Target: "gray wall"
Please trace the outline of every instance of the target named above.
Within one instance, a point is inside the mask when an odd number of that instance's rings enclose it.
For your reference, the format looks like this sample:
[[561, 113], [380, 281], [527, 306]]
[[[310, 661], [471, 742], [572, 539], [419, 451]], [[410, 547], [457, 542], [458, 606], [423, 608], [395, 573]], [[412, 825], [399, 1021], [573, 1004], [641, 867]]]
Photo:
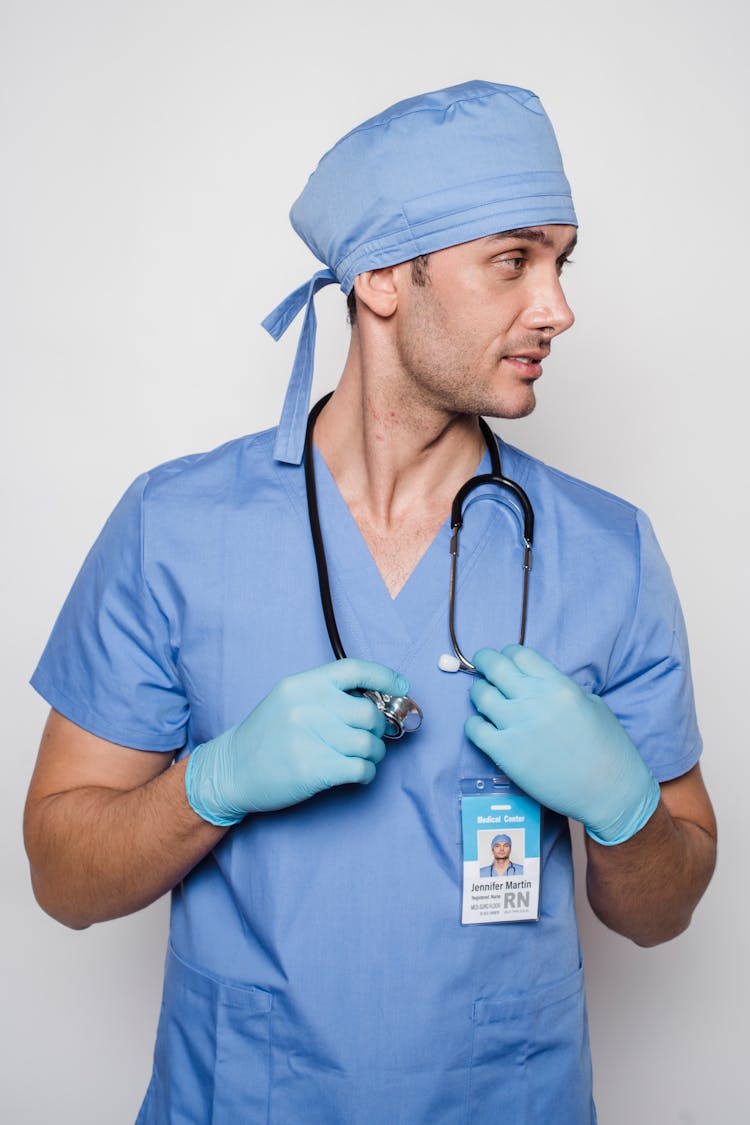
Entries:
[[[722, 826], [721, 863], [691, 931], [666, 947], [643, 952], [604, 930], [581, 904], [601, 1124], [736, 1125], [746, 1120], [745, 1010], [748, 994], [744, 845], [748, 758], [745, 722], [748, 596], [740, 561], [747, 546], [746, 457], [748, 234], [746, 6], [737, 2], [542, 0], [533, 5], [467, 0], [382, 0], [378, 5], [299, 0], [263, 7], [233, 0], [5, 0], [0, 6], [0, 80], [3, 89], [0, 284], [4, 523], [2, 606], [3, 775], [0, 859], [4, 886], [1, 1083], [6, 1121], [123, 1125], [133, 1120], [148, 1078], [166, 925], [166, 902], [131, 918], [75, 934], [40, 913], [30, 894], [20, 838], [21, 806], [46, 708], [25, 683], [91, 539], [128, 482], [144, 467], [275, 423], [297, 332], [275, 346], [257, 325], [278, 299], [311, 274], [315, 264], [287, 225], [286, 210], [320, 155], [346, 129], [401, 96], [477, 77], [529, 86], [541, 94], [558, 130], [581, 221], [581, 245], [566, 284], [579, 324], [558, 345], [539, 388], [540, 406], [533, 418], [501, 427], [505, 436], [546, 460], [637, 502], [650, 513], [672, 565], [691, 633], [699, 711], [707, 747], [704, 768]], [[342, 296], [331, 288], [319, 297], [318, 386], [333, 386], [346, 342]]]

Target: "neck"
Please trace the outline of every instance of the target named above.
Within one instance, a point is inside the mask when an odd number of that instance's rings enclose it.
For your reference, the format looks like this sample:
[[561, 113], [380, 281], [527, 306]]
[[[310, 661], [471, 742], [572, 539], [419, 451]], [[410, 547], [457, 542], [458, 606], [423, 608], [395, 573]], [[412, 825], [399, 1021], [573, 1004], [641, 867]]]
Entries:
[[448, 413], [427, 401], [385, 350], [370, 349], [370, 363], [363, 361], [358, 333], [355, 329], [346, 365], [338, 388], [322, 412], [316, 424], [314, 439], [366, 544], [391, 596], [395, 598], [447, 519], [455, 493], [476, 472], [485, 445], [475, 416]]
[[476, 417], [449, 413], [429, 405], [401, 374], [384, 363], [363, 363], [356, 331], [338, 388], [318, 419], [314, 440], [352, 513], [384, 531], [427, 507], [442, 524], [457, 489], [475, 473], [485, 448]]

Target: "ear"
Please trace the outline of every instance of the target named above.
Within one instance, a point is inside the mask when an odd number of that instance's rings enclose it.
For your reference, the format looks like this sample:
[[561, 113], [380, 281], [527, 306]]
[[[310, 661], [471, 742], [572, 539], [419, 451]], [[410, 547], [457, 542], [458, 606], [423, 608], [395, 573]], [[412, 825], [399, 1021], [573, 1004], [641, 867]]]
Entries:
[[354, 280], [354, 290], [357, 302], [362, 304], [378, 317], [389, 318], [395, 311], [398, 304], [398, 290], [397, 267], [388, 267], [364, 272], [356, 276]]

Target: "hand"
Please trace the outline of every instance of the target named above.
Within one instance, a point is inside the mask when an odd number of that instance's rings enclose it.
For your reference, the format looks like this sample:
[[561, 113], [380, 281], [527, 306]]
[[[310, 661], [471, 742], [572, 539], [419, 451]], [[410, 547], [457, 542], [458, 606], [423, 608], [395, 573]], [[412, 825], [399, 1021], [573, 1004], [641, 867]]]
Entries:
[[586, 693], [535, 650], [513, 644], [499, 652], [483, 648], [472, 660], [482, 677], [475, 680], [469, 694], [479, 714], [469, 718], [464, 726], [468, 738], [520, 787], [543, 805], [583, 822], [589, 835], [601, 843], [616, 844], [630, 838], [647, 822], [659, 802], [660, 788], [618, 719], [599, 697]]
[[243, 722], [192, 751], [185, 778], [188, 801], [200, 816], [216, 825], [236, 824], [249, 812], [279, 809], [304, 801], [319, 791], [339, 785], [371, 782], [386, 751], [382, 738], [386, 725], [384, 716], [370, 699], [347, 693], [362, 688], [399, 696], [408, 693], [408, 684], [400, 675], [382, 665], [349, 658], [282, 679]]

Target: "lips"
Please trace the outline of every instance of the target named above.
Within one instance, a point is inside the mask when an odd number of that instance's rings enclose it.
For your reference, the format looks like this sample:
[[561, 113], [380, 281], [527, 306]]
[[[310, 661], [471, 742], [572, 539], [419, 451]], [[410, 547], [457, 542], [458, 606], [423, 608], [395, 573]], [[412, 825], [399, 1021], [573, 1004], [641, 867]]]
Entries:
[[538, 378], [542, 373], [541, 361], [545, 358], [548, 353], [544, 352], [534, 352], [504, 357], [504, 362], [508, 363], [518, 372], [528, 378]]
[[544, 360], [549, 354], [549, 349], [545, 350], [531, 350], [527, 352], [515, 354], [507, 357], [511, 359], [529, 363], [538, 363]]

